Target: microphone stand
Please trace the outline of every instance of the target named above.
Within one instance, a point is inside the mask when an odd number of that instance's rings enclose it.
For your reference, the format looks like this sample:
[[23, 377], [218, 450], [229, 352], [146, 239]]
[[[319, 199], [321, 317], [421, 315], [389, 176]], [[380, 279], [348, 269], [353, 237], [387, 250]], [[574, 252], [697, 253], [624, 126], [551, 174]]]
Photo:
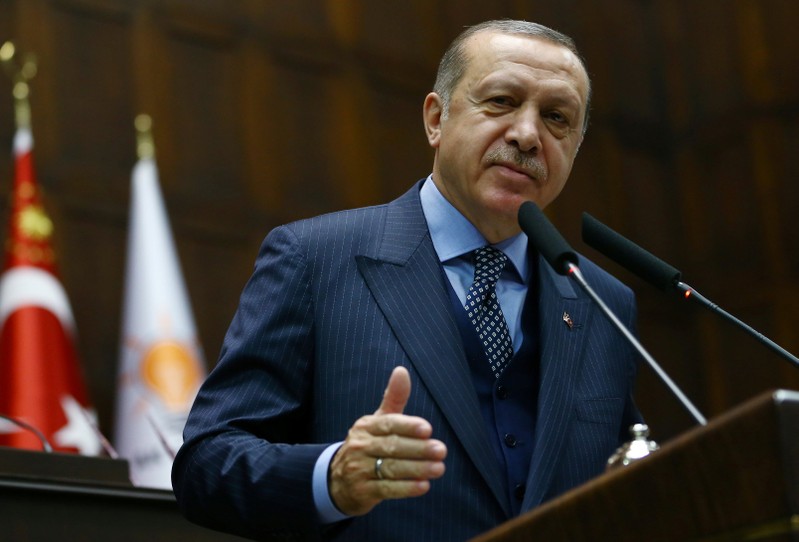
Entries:
[[592, 247], [659, 289], [668, 292], [675, 291], [685, 299], [692, 299], [732, 323], [738, 326], [799, 369], [799, 359], [795, 356], [765, 336], [703, 296], [689, 285], [681, 282], [681, 272], [604, 224], [584, 211], [582, 219], [582, 229], [583, 239]]
[[49, 441], [41, 431], [34, 426], [19, 419], [8, 415], [0, 414], [0, 419], [6, 420], [14, 425], [30, 432], [36, 436], [40, 443], [44, 452], [49, 453], [53, 453], [53, 447]]
[[692, 287], [682, 281], [676, 281], [673, 286], [683, 295], [685, 299], [691, 299], [740, 327], [772, 350], [780, 355], [790, 363], [799, 369], [799, 359], [795, 356], [770, 339], [736, 317], [726, 311], [702, 295]]
[[578, 258], [560, 234], [533, 201], [527, 201], [521, 204], [518, 214], [519, 225], [522, 230], [551, 267], [559, 274], [573, 277], [590, 298], [599, 306], [602, 311], [634, 347], [696, 421], [703, 426], [708, 425], [705, 418], [661, 368], [635, 337], [615, 315], [612, 311], [587, 283], [577, 265]]
[[707, 420], [684, 394], [634, 336], [587, 283], [578, 267], [571, 262], [567, 262], [567, 272], [594, 301], [600, 307], [602, 311], [635, 348], [648, 364], [657, 374], [679, 401], [699, 424], [703, 426], [707, 425]]

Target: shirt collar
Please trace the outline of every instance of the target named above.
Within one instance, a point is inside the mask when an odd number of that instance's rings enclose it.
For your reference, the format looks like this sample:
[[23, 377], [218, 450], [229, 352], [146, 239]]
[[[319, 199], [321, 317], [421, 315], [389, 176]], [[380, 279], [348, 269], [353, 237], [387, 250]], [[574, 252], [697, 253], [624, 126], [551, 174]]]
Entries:
[[[490, 244], [471, 222], [458, 211], [438, 190], [430, 174], [420, 189], [421, 204], [435, 250], [441, 263], [469, 254], [475, 250]], [[527, 284], [529, 277], [529, 264], [527, 254], [527, 237], [523, 232], [492, 246], [506, 254], [519, 276]]]

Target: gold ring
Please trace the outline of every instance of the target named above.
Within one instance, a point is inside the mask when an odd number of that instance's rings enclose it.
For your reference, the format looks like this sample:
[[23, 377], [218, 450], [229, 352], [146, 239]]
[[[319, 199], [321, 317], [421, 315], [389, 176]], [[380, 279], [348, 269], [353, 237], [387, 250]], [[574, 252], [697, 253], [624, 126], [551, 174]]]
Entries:
[[383, 480], [385, 478], [384, 477], [381, 470], [383, 462], [383, 458], [378, 457], [376, 460], [374, 469], [376, 475], [379, 480]]

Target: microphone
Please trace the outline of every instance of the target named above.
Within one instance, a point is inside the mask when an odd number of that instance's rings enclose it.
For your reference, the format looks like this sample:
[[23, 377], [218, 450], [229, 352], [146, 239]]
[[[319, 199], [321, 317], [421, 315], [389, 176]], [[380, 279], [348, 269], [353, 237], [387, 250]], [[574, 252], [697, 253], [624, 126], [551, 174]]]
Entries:
[[661, 290], [666, 291], [675, 288], [681, 278], [681, 272], [630, 241], [587, 213], [582, 214], [582, 238], [589, 245]]
[[708, 425], [705, 418], [677, 386], [635, 337], [596, 293], [585, 280], [579, 268], [577, 255], [534, 202], [526, 201], [520, 207], [518, 214], [519, 225], [530, 241], [554, 270], [559, 274], [572, 277], [595, 303], [655, 372], [684, 407], [700, 425]]
[[28, 431], [34, 434], [40, 442], [44, 452], [51, 453], [53, 452], [53, 447], [49, 441], [41, 431], [32, 425], [14, 417], [2, 414], [0, 414], [0, 418], [9, 422], [18, 427]]
[[102, 448], [111, 459], [119, 459], [119, 456], [117, 452], [101, 431], [95, 420], [84, 407], [81, 406], [79, 410], [87, 423], [98, 440]]
[[681, 281], [681, 272], [624, 237], [587, 213], [583, 213], [582, 224], [582, 238], [587, 244], [618, 263], [636, 275], [665, 292], [674, 291], [684, 299], [693, 300], [743, 329], [763, 344], [799, 369], [799, 359], [795, 356], [750, 326], [729, 313], [702, 295], [692, 287]]
[[168, 442], [165, 434], [159, 425], [152, 416], [150, 411], [147, 411], [146, 417], [151, 427], [155, 433], [162, 448], [168, 455], [173, 462], [176, 458], [177, 452]]
[[518, 214], [518, 221], [522, 230], [533, 243], [535, 247], [558, 274], [565, 275], [570, 274], [570, 266], [576, 266], [578, 259], [576, 254], [554, 226], [534, 202], [526, 200], [520, 207]]

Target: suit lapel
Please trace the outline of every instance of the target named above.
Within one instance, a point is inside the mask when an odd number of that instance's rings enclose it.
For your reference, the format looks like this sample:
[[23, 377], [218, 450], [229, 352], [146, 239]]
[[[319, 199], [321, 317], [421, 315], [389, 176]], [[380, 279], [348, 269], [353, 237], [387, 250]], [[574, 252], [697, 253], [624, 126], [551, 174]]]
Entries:
[[556, 274], [544, 260], [539, 260], [539, 311], [541, 354], [540, 386], [535, 445], [527, 486], [528, 488], [521, 510], [528, 510], [538, 505], [544, 500], [559, 462], [574, 415], [574, 390], [580, 369], [594, 307], [589, 300], [578, 298], [568, 278]]
[[408, 194], [389, 204], [382, 244], [376, 257], [357, 256], [358, 267], [377, 303], [418, 374], [469, 456], [507, 514], [510, 515], [510, 508], [500, 482], [502, 475], [491, 450], [469, 370], [460, 334], [454, 319], [443, 273], [429, 235], [420, 204], [417, 185]]

